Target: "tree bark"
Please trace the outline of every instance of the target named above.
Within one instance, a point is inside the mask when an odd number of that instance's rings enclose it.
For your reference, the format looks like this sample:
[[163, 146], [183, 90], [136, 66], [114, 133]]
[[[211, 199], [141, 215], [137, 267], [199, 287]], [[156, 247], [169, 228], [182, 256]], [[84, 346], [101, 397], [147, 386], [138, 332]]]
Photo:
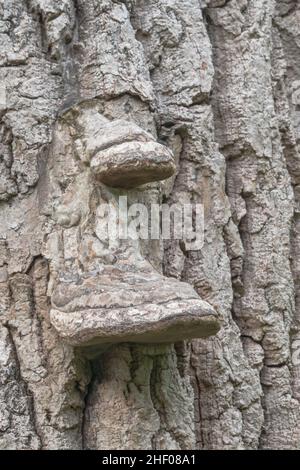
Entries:
[[[300, 277], [299, 160], [300, 130], [300, 4], [295, 0], [0, 0], [0, 218], [0, 449], [300, 449], [300, 317], [299, 308]], [[49, 318], [54, 270], [49, 246], [52, 231], [49, 171], [68, 171], [70, 147], [68, 138], [57, 140], [67, 114], [70, 136], [79, 132], [74, 116], [101, 111], [107, 118], [132, 121], [174, 152], [177, 167], [176, 176], [138, 196], [149, 205], [157, 196], [169, 204], [191, 202], [204, 205], [205, 234], [203, 248], [189, 251], [178, 241], [142, 243], [142, 254], [160, 274], [190, 283], [203, 300], [210, 304], [222, 320], [222, 327], [215, 336], [169, 344], [119, 343], [90, 355], [60, 339]]]

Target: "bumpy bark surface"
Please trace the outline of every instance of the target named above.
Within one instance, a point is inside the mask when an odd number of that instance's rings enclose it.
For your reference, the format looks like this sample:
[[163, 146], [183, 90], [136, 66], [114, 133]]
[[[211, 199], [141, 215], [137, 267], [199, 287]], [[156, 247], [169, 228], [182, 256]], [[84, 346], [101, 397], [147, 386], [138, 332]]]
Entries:
[[[300, 449], [300, 369], [299, 360], [300, 337], [300, 159], [300, 4], [295, 0], [0, 0], [0, 449]], [[132, 200], [148, 203], [159, 201], [203, 203], [205, 212], [205, 237], [202, 249], [190, 251], [180, 242], [143, 242], [141, 252], [157, 272], [174, 279], [165, 282], [188, 282], [223, 322], [220, 331], [213, 337], [167, 345], [123, 343], [87, 353], [63, 342], [50, 322], [51, 298], [60, 264], [70, 273], [75, 265], [89, 262], [92, 270], [94, 257], [107, 255], [98, 247], [89, 219], [84, 237], [93, 255], [78, 247], [78, 223], [86, 213], [93, 214], [96, 197], [84, 176], [74, 184], [81, 167], [77, 155], [84, 155], [86, 130], [79, 117], [88, 114], [91, 135], [98, 115], [112, 122], [123, 122], [124, 136], [130, 121], [138, 135], [151, 135], [175, 154], [176, 174], [164, 183], [153, 183], [144, 191], [132, 191]], [[56, 201], [65, 196], [72, 206], [72, 192], [77, 203], [62, 216], [59, 230], [52, 214]], [[111, 159], [110, 151], [101, 149], [96, 165], [107, 179], [107, 167], [101, 167], [104, 158]], [[127, 152], [123, 137], [111, 130], [112, 140]]]

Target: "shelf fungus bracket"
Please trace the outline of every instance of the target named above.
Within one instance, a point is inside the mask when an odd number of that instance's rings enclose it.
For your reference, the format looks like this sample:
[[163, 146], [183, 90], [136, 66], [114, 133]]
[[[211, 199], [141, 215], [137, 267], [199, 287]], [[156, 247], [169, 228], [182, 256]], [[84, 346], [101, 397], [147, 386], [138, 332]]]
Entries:
[[108, 192], [121, 188], [123, 192], [149, 183], [163, 180], [173, 175], [176, 168], [172, 153], [168, 148], [157, 142], [153, 136], [135, 124], [121, 119], [111, 120], [97, 114], [87, 115], [76, 120], [80, 123], [78, 134], [74, 135], [74, 124], [71, 138], [67, 137], [66, 126], [62, 125], [58, 128], [52, 153], [52, 159], [58, 158], [55, 153], [63, 154], [60, 159], [61, 165], [54, 161], [50, 167], [50, 183], [59, 189], [51, 192], [56, 196], [53, 210], [54, 232], [48, 245], [48, 254], [52, 268], [50, 321], [62, 339], [76, 347], [99, 346], [106, 344], [125, 342], [150, 343], [172, 343], [180, 340], [206, 337], [216, 334], [220, 327], [218, 315], [212, 306], [200, 298], [190, 284], [161, 275], [129, 242], [115, 247], [108, 246], [101, 238], [98, 227], [101, 222], [97, 221], [97, 208], [101, 203], [101, 190]]

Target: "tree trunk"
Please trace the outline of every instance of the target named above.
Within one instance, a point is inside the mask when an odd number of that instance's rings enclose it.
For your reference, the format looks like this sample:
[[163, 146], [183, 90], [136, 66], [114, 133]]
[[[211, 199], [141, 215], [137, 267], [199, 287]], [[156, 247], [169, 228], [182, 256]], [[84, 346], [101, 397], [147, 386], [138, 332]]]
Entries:
[[[0, 449], [300, 449], [300, 221], [299, 217], [300, 73], [300, 4], [294, 0], [0, 0], [0, 44], [0, 216]], [[72, 156], [88, 129], [92, 132], [99, 112], [105, 119], [133, 122], [171, 150], [176, 157], [176, 176], [134, 194], [135, 200], [149, 204], [160, 199], [169, 204], [191, 202], [204, 206], [204, 243], [201, 249], [187, 250], [179, 240], [141, 242], [141, 253], [159, 275], [189, 283], [201, 298], [213, 307], [222, 323], [220, 331], [209, 338], [184, 340], [171, 344], [167, 342], [117, 342], [101, 349], [76, 347], [61, 337], [50, 321], [51, 298], [61, 257], [69, 270], [82, 261], [75, 249], [78, 241], [77, 222], [69, 222], [69, 228], [58, 230], [52, 216], [55, 199], [53, 181], [59, 173], [64, 179], [57, 190], [62, 195], [74, 174]], [[85, 181], [80, 183], [79, 209], [91, 211], [94, 198]]]

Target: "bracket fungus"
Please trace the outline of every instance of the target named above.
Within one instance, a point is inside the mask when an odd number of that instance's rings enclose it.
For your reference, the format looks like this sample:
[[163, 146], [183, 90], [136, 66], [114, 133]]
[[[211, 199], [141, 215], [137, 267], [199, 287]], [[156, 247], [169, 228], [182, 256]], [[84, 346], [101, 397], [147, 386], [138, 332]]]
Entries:
[[[56, 208], [56, 213], [64, 216], [53, 218], [58, 248], [54, 249], [52, 240], [48, 252], [52, 268], [50, 320], [62, 339], [74, 346], [82, 347], [123, 342], [169, 343], [185, 339], [206, 337], [215, 334], [219, 329], [219, 318], [213, 307], [199, 297], [191, 285], [162, 275], [140, 253], [135, 243], [134, 247], [129, 239], [123, 242], [122, 249], [105, 245], [96, 226], [102, 223], [97, 218], [97, 208], [101, 203], [101, 186], [111, 194], [109, 187], [131, 188], [170, 177], [175, 171], [173, 156], [170, 150], [155, 141], [153, 136], [136, 125], [121, 119], [110, 121], [102, 116], [83, 114], [80, 125], [80, 139], [76, 140], [76, 152], [65, 150], [68, 139], [65, 135], [55, 137], [60, 146], [52, 151], [53, 158], [60, 152], [60, 164], [52, 165], [52, 171], [60, 171], [60, 175], [67, 175], [67, 180], [61, 185], [63, 192]], [[74, 207], [80, 214], [74, 217]], [[50, 181], [57, 177], [52, 173]], [[72, 252], [68, 259], [68, 251]], [[68, 165], [64, 171], [63, 165]]]
[[102, 133], [97, 138], [90, 141], [88, 147], [91, 168], [98, 181], [110, 187], [130, 189], [151, 182], [163, 180], [173, 175], [176, 169], [172, 154], [168, 148], [156, 142], [153, 136], [135, 124], [122, 120], [111, 121], [113, 122], [108, 121], [103, 127]]
[[206, 337], [215, 334], [220, 329], [215, 310], [206, 302], [201, 299], [190, 285], [172, 278], [165, 277], [156, 272], [146, 260], [132, 266], [123, 263], [103, 267], [103, 271], [94, 277], [88, 276], [73, 281], [60, 279], [52, 297], [51, 321], [61, 337], [74, 346], [86, 346], [104, 343], [131, 342], [151, 343], [174, 342], [186, 339]]

